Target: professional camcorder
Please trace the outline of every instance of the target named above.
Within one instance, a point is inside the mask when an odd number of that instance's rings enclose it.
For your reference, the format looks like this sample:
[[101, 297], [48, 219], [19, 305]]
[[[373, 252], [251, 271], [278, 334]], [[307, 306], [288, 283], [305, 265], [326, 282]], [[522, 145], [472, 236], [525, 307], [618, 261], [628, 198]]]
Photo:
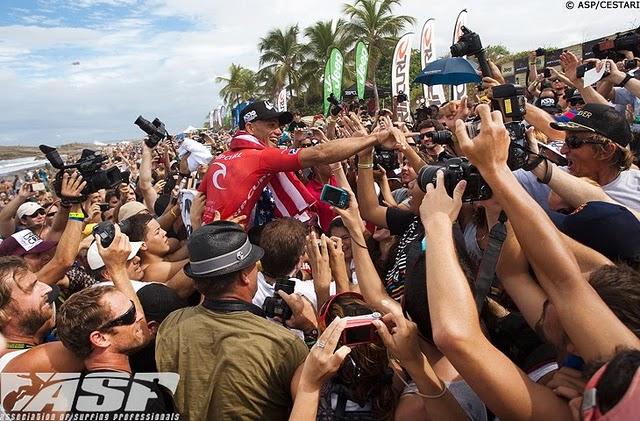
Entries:
[[295, 287], [295, 281], [293, 281], [288, 278], [280, 278], [276, 280], [274, 288], [274, 296], [265, 298], [263, 305], [263, 310], [266, 316], [270, 318], [273, 318], [277, 317], [281, 319], [283, 323], [292, 317], [292, 313], [291, 309], [285, 301], [278, 295], [277, 291], [281, 290], [289, 294], [293, 294]]
[[141, 116], [139, 116], [134, 123], [136, 125], [148, 135], [148, 139], [145, 139], [145, 143], [149, 148], [153, 148], [166, 138], [170, 137], [167, 131], [166, 131], [164, 123], [157, 118], [150, 122]]
[[611, 59], [616, 62], [625, 59], [625, 56], [618, 51], [631, 51], [635, 57], [640, 56], [640, 27], [633, 32], [623, 35], [619, 35], [614, 39], [606, 40], [595, 44], [592, 48], [595, 57], [599, 59]]
[[462, 26], [461, 30], [463, 34], [459, 39], [457, 43], [454, 44], [450, 47], [451, 57], [462, 57], [468, 55], [475, 56], [480, 66], [483, 76], [493, 77], [493, 75], [487, 61], [484, 48], [483, 48], [480, 37], [477, 33], [473, 32], [464, 26]]
[[[73, 164], [65, 164], [56, 148], [51, 147], [44, 145], [40, 145], [40, 149], [45, 155], [53, 167], [59, 170], [53, 183], [54, 189], [58, 196], [72, 203], [80, 203], [85, 200], [88, 195], [102, 189], [112, 189], [123, 183], [129, 183], [129, 172], [121, 172], [117, 166], [114, 166], [106, 169], [102, 169], [103, 163], [109, 159], [106, 156], [92, 150], [84, 149], [79, 160]], [[81, 192], [82, 196], [77, 198], [63, 198], [61, 192], [63, 176], [66, 170], [76, 169], [87, 183], [85, 187]]]

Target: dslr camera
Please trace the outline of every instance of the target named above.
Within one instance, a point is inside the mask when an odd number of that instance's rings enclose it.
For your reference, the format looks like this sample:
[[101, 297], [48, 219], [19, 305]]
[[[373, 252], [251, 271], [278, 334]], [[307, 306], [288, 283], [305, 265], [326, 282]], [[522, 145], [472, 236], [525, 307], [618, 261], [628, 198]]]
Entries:
[[408, 99], [407, 93], [406, 95], [403, 90], [400, 90], [397, 95], [396, 97], [397, 99], [397, 103], [399, 103], [406, 102]]
[[106, 156], [95, 151], [84, 149], [79, 160], [75, 163], [71, 164], [65, 164], [56, 148], [51, 147], [44, 145], [40, 145], [39, 148], [53, 167], [59, 170], [53, 183], [54, 189], [57, 195], [61, 197], [62, 180], [65, 171], [72, 169], [76, 169], [87, 183], [85, 187], [81, 192], [82, 196], [77, 198], [65, 198], [72, 203], [80, 203], [84, 201], [89, 194], [96, 192], [101, 189], [112, 189], [123, 183], [129, 183], [129, 171], [121, 172], [117, 165], [106, 169], [102, 169], [103, 163], [109, 159]]
[[631, 51], [634, 55], [636, 57], [640, 56], [640, 27], [633, 32], [623, 35], [619, 35], [613, 40], [609, 39], [595, 44], [592, 48], [595, 57], [599, 59], [611, 59], [616, 62], [623, 60], [626, 57], [618, 51], [624, 50]]
[[395, 150], [387, 150], [380, 147], [376, 145], [374, 152], [374, 167], [381, 166], [384, 170], [388, 172], [396, 170], [399, 166], [397, 151]]
[[169, 137], [168, 132], [166, 131], [164, 123], [157, 118], [150, 122], [141, 116], [137, 116], [139, 117], [134, 121], [135, 126], [136, 125], [149, 136], [145, 139], [145, 143], [149, 148], [153, 148], [166, 138]]
[[417, 179], [419, 186], [422, 191], [426, 192], [427, 185], [431, 183], [436, 184], [437, 174], [437, 170], [443, 170], [445, 187], [448, 194], [452, 196], [456, 185], [462, 180], [466, 180], [467, 184], [462, 199], [463, 202], [469, 202], [485, 200], [491, 198], [492, 194], [491, 188], [482, 177], [476, 167], [469, 163], [468, 159], [461, 157], [447, 159], [442, 166], [436, 165], [425, 165], [419, 171]]
[[[115, 237], [115, 225], [110, 221], [104, 221], [95, 225], [93, 229], [92, 233], [99, 236], [102, 247], [105, 248], [109, 247], [113, 241]], [[128, 220], [123, 220], [118, 223], [122, 232], [126, 234], [130, 232], [131, 228], [131, 222]]]
[[521, 168], [527, 163], [529, 158], [528, 143], [526, 136], [526, 129], [522, 121], [526, 112], [525, 87], [511, 84], [505, 84], [493, 87], [492, 92], [493, 92], [492, 107], [495, 110], [500, 110], [505, 121], [510, 120], [504, 124], [510, 135], [509, 155], [507, 163], [511, 170], [516, 170]]
[[464, 26], [462, 25], [461, 30], [463, 34], [456, 43], [450, 47], [451, 57], [461, 57], [469, 55], [476, 57], [480, 66], [483, 76], [493, 77], [493, 75], [487, 61], [485, 51], [482, 45], [480, 37], [477, 33], [473, 32]]
[[295, 287], [295, 281], [293, 281], [288, 278], [278, 278], [275, 283], [274, 290], [274, 296], [265, 298], [263, 305], [263, 310], [268, 318], [273, 318], [277, 317], [281, 319], [283, 323], [292, 317], [292, 310], [284, 300], [277, 293], [280, 289], [288, 294], [293, 294]]

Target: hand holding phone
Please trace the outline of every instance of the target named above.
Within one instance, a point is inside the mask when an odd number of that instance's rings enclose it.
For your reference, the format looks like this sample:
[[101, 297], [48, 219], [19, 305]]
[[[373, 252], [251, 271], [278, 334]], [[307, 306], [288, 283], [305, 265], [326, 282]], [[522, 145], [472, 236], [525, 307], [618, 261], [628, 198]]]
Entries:
[[332, 186], [326, 183], [323, 187], [320, 198], [321, 201], [326, 202], [338, 208], [343, 209], [348, 208], [349, 204], [349, 193], [345, 190], [341, 188]]

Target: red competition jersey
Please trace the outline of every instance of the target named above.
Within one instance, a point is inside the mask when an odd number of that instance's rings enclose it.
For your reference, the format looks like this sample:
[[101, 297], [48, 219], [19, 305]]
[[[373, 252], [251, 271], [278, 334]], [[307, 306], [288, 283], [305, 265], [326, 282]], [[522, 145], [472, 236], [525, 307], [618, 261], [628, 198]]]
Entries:
[[206, 205], [203, 220], [205, 224], [212, 221], [216, 210], [219, 211], [222, 219], [244, 215], [249, 218], [251, 213], [259, 198], [262, 191], [276, 173], [281, 172], [296, 171], [302, 168], [299, 159], [299, 149], [281, 149], [262, 146], [262, 149], [255, 149], [250, 146], [246, 148], [235, 148], [220, 155], [212, 162], [198, 190], [206, 194]]

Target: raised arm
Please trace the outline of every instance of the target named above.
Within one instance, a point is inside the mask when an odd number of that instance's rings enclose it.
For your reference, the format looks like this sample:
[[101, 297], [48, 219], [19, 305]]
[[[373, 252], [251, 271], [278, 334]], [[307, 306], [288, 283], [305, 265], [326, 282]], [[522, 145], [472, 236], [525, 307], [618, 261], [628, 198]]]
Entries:
[[158, 194], [152, 185], [152, 150], [142, 141], [142, 154], [139, 173], [139, 186], [146, 206], [150, 213], [154, 214], [154, 205], [157, 199]]
[[36, 194], [30, 191], [30, 183], [24, 183], [14, 198], [5, 206], [0, 211], [0, 237], [6, 238], [14, 234], [16, 226], [15, 219], [17, 209], [31, 197], [32, 197]]
[[361, 212], [364, 219], [380, 227], [388, 228], [386, 219], [387, 207], [380, 205], [374, 188], [373, 163], [373, 148], [359, 152], [358, 157], [359, 158], [358, 165], [357, 188], [358, 197], [363, 207]]
[[446, 194], [442, 170], [438, 172], [435, 190], [430, 184], [420, 209], [427, 240], [426, 255], [427, 279], [427, 293], [434, 340], [438, 347], [495, 415], [503, 419], [527, 420], [534, 419], [571, 419], [568, 405], [550, 390], [533, 382], [514, 363], [491, 344], [482, 332], [477, 311], [471, 290], [457, 259], [451, 227], [460, 209], [465, 182], [461, 182], [456, 188], [453, 199]]
[[457, 123], [456, 132], [464, 153], [479, 170], [492, 189], [495, 197], [506, 212], [522, 247], [535, 270], [542, 286], [557, 310], [561, 323], [581, 356], [588, 361], [614, 354], [616, 347], [640, 348], [640, 341], [614, 314], [600, 298], [582, 274], [574, 256], [564, 245], [558, 231], [544, 212], [520, 185], [506, 164], [508, 154], [509, 136], [499, 111], [491, 113], [488, 106], [480, 105], [477, 110], [481, 117], [483, 130], [473, 141], [469, 139], [462, 121]]
[[577, 65], [580, 65], [580, 61], [574, 53], [570, 52], [565, 52], [560, 55], [560, 60], [565, 72], [566, 76], [578, 90], [581, 94], [586, 104], [587, 103], [598, 103], [607, 105], [608, 101], [591, 86], [585, 86], [582, 78], [578, 78], [576, 74]]
[[[39, 280], [50, 285], [54, 284], [61, 280], [75, 261], [82, 236], [82, 231], [84, 227], [81, 204], [71, 204], [70, 213], [81, 214], [68, 219], [67, 224], [61, 238], [64, 240], [58, 242], [55, 253], [52, 259], [38, 271], [37, 275]], [[82, 176], [76, 173], [72, 174], [65, 173], [63, 176], [61, 195], [63, 199], [70, 199], [79, 197], [87, 182], [82, 180]]]

